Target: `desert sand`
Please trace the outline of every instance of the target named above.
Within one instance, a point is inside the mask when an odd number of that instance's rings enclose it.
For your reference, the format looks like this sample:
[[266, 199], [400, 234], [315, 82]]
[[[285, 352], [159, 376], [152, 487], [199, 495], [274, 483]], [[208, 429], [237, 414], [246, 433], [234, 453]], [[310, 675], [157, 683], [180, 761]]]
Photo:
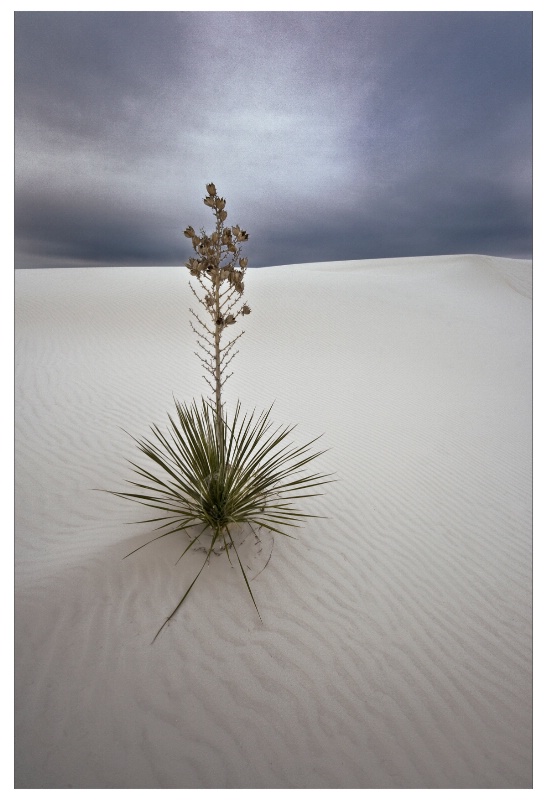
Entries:
[[153, 525], [132, 526], [147, 510], [96, 489], [123, 489], [138, 451], [129, 435], [144, 436], [154, 422], [164, 429], [175, 398], [185, 402], [207, 393], [189, 324], [189, 306], [195, 306], [185, 268], [143, 268], [20, 270], [16, 274], [16, 650], [16, 788], [530, 788], [532, 782], [531, 610], [531, 281], [531, 262], [476, 255], [459, 255], [278, 266], [248, 272], [245, 297], [252, 309], [225, 394], [228, 409], [240, 398], [245, 408], [272, 409], [276, 424], [297, 424], [292, 440], [302, 443], [318, 435], [327, 451], [316, 464], [338, 479], [304, 509], [327, 518], [306, 521], [294, 540], [278, 537], [268, 565], [252, 584], [262, 624], [239, 573], [223, 558], [213, 558], [177, 615], [151, 646], [150, 641], [201, 565], [202, 554], [191, 552], [177, 565], [184, 534], [166, 537], [124, 560], [127, 553], [153, 537]]

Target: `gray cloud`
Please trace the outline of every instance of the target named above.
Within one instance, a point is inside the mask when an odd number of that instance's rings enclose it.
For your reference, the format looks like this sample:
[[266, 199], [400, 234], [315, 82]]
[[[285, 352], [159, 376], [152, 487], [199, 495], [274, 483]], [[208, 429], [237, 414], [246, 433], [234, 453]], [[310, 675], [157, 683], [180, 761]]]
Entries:
[[205, 182], [213, 179], [228, 201], [229, 221], [241, 223], [251, 234], [247, 250], [253, 265], [475, 251], [526, 258], [531, 252], [531, 14], [511, 12], [207, 13], [18, 12], [15, 25], [16, 131], [16, 242], [18, 267], [181, 263], [189, 253], [181, 230], [188, 224], [210, 226], [207, 210], [201, 205]]

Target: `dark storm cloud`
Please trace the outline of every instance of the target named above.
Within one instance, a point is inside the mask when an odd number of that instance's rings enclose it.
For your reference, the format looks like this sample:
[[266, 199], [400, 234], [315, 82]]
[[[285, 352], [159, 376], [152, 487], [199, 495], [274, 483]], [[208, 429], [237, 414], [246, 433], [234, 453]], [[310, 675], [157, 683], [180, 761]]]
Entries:
[[241, 223], [251, 234], [248, 251], [252, 265], [469, 252], [528, 257], [531, 251], [531, 13], [404, 13], [400, 12], [354, 13], [158, 13], [26, 12], [16, 14], [16, 227], [18, 267], [111, 264], [178, 264], [190, 254], [180, 231], [187, 225], [211, 225], [201, 201], [205, 182], [213, 179], [228, 201], [229, 221]]
[[476, 182], [470, 191], [467, 185], [446, 187], [443, 192], [435, 186], [426, 203], [422, 201], [427, 188], [422, 185], [421, 203], [412, 205], [407, 199], [398, 202], [388, 196], [378, 196], [374, 213], [363, 214], [357, 213], [329, 214], [320, 228], [316, 229], [312, 241], [305, 229], [292, 228], [287, 235], [274, 239], [267, 232], [264, 236], [264, 251], [257, 253], [258, 260], [262, 262], [268, 252], [276, 251], [279, 263], [296, 263], [361, 259], [366, 252], [366, 258], [387, 258], [480, 252], [496, 255], [527, 254], [530, 244], [529, 210], [526, 204], [515, 203], [500, 187], [488, 182]]
[[81, 267], [87, 263], [94, 264], [146, 265], [180, 261], [180, 231], [166, 222], [165, 215], [145, 213], [139, 208], [109, 206], [106, 202], [82, 199], [81, 203], [73, 204], [61, 198], [54, 197], [46, 204], [29, 200], [18, 214], [19, 235], [29, 255], [41, 256], [51, 264], [68, 259]]
[[169, 13], [151, 14], [76, 12], [16, 13], [15, 33], [16, 113], [19, 119], [33, 118], [40, 127], [66, 132], [106, 144], [123, 139], [130, 143], [156, 122], [153, 115], [161, 109], [166, 77], [179, 71], [184, 39]]

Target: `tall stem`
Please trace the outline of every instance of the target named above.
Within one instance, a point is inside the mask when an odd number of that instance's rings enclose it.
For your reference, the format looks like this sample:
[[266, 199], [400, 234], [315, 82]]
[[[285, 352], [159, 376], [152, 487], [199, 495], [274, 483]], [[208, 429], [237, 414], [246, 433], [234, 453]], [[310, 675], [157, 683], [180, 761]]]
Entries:
[[223, 326], [217, 322], [221, 318], [220, 297], [220, 267], [222, 231], [223, 225], [217, 213], [217, 219], [216, 230], [218, 237], [218, 241], [216, 246], [217, 252], [217, 273], [215, 277], [215, 289], [214, 293], [215, 309], [215, 335], [214, 339], [215, 355], [215, 394], [216, 416], [217, 433], [219, 442], [222, 443], [223, 439], [223, 425], [221, 391], [221, 353], [220, 342]]

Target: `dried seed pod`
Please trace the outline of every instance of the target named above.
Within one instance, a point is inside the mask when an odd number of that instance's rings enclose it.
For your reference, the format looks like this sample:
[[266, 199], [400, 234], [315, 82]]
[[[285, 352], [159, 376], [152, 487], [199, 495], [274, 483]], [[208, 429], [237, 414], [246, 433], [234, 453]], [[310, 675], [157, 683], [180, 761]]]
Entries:
[[228, 325], [234, 324], [236, 321], [235, 317], [231, 314], [230, 314], [226, 317], [225, 322], [225, 324]]
[[242, 274], [237, 271], [233, 271], [230, 276], [230, 282], [234, 287], [239, 294], [242, 294], [244, 290], [244, 284], [242, 278]]
[[242, 230], [237, 224], [236, 226], [232, 226], [232, 231], [238, 242], [244, 241], [248, 239], [248, 235], [246, 231]]
[[213, 197], [207, 197], [205, 198], [204, 199], [204, 204], [212, 208], [214, 207], [215, 202]]
[[243, 315], [247, 315], [251, 313], [251, 311], [250, 307], [246, 304], [241, 308], [241, 312]]
[[214, 196], [216, 195], [216, 188], [214, 183], [210, 183], [206, 185], [206, 189], [209, 194], [209, 195]]
[[192, 238], [196, 235], [194, 230], [192, 226], [188, 226], [185, 230], [184, 232], [184, 236], [188, 238]]
[[244, 257], [239, 259], [239, 266], [243, 269], [247, 267], [248, 263], [248, 258], [246, 257]]

